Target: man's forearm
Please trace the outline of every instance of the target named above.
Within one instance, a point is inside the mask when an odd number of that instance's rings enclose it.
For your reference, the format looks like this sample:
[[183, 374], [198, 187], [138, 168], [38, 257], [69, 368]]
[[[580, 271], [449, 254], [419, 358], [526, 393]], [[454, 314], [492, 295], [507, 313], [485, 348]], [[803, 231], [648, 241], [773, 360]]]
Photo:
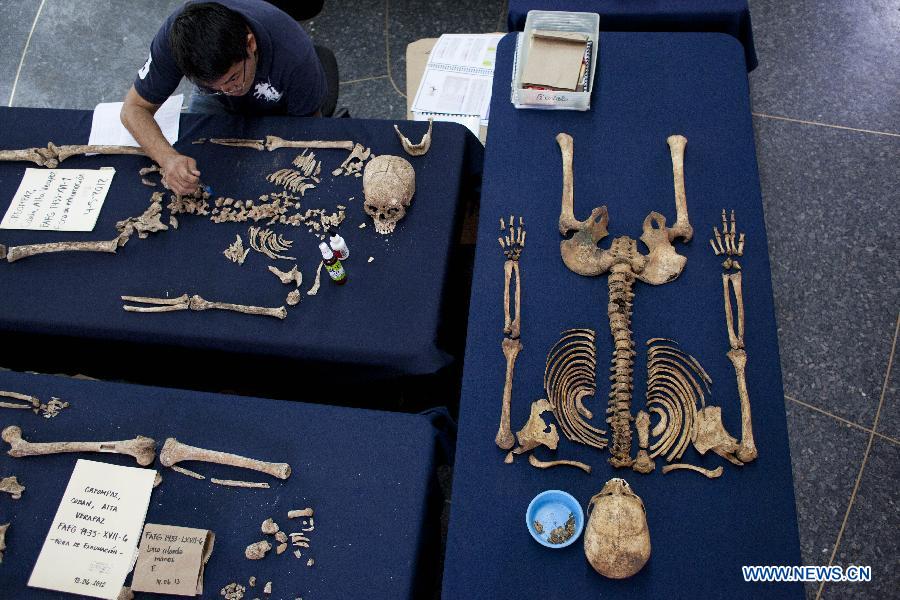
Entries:
[[163, 163], [165, 159], [177, 153], [165, 137], [154, 118], [154, 114], [146, 108], [125, 103], [121, 115], [122, 123], [144, 150], [146, 154], [159, 164]]

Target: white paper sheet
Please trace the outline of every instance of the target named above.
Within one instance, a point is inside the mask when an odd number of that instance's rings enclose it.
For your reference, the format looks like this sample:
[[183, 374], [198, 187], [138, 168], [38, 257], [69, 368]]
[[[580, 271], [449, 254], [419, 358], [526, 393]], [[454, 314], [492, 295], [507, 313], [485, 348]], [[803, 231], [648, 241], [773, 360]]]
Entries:
[[413, 113], [413, 121], [426, 121], [431, 117], [434, 121], [447, 122], [452, 122], [461, 124], [466, 127], [478, 138], [480, 134], [479, 128], [480, 122], [479, 116], [452, 115], [440, 114], [418, 113]]
[[80, 459], [76, 464], [28, 583], [32, 587], [80, 594], [93, 597], [115, 600], [134, 564], [137, 547], [149, 504], [156, 470], [127, 467]]
[[95, 225], [116, 169], [107, 167], [96, 170], [84, 169], [49, 169], [27, 168], [22, 180], [0, 225], [0, 229], [16, 229], [54, 231], [92, 231]]
[[[99, 103], [94, 110], [88, 145], [109, 145], [140, 146], [121, 123], [120, 114], [123, 103], [118, 101], [111, 103]], [[174, 144], [178, 140], [180, 117], [184, 96], [181, 94], [169, 97], [160, 107], [154, 116], [163, 134], [170, 144]]]

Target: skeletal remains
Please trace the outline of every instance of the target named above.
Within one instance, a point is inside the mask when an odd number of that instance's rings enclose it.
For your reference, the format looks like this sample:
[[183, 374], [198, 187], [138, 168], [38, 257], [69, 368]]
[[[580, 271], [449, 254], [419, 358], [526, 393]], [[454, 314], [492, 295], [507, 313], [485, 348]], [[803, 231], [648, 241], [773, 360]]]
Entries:
[[364, 209], [373, 220], [376, 231], [383, 235], [392, 233], [398, 222], [404, 218], [415, 193], [415, 172], [411, 164], [402, 157], [390, 155], [380, 155], [367, 163], [363, 172]]
[[167, 468], [184, 461], [193, 461], [213, 463], [249, 469], [265, 473], [280, 479], [287, 479], [291, 473], [291, 467], [286, 463], [271, 463], [223, 452], [194, 447], [180, 442], [174, 438], [167, 438], [160, 454], [160, 462]]
[[224, 256], [233, 262], [242, 265], [246, 259], [247, 256], [250, 251], [250, 248], [244, 248], [241, 236], [236, 234], [236, 241], [230, 245], [228, 247], [223, 253]]
[[0, 150], [0, 161], [29, 161], [48, 168], [56, 168], [59, 163], [72, 156], [91, 153], [109, 155], [145, 155], [141, 147], [106, 145], [66, 145], [58, 146], [49, 141], [47, 148], [32, 148], [17, 150]]
[[22, 494], [26, 488], [19, 483], [16, 476], [11, 476], [0, 479], [0, 493], [6, 493], [10, 495], [13, 500], [17, 500], [21, 498]]
[[[510, 450], [515, 443], [510, 427], [510, 417], [513, 377], [516, 359], [523, 347], [520, 340], [521, 326], [520, 310], [521, 304], [521, 283], [519, 265], [519, 259], [524, 248], [526, 233], [521, 215], [516, 228], [514, 216], [510, 215], [508, 233], [504, 236], [508, 229], [501, 217], [500, 222], [501, 236], [499, 240], [505, 258], [504, 267], [504, 338], [501, 344], [502, 351], [506, 360], [506, 368], [501, 407], [501, 416], [498, 431], [495, 437], [495, 442], [500, 449]], [[513, 296], [511, 289], [514, 276], [515, 291]], [[532, 416], [539, 418], [540, 410], [536, 415], [532, 407]], [[514, 298], [514, 306], [511, 306], [511, 297]], [[555, 428], [551, 430], [555, 433]]]
[[342, 149], [351, 150], [355, 144], [351, 141], [323, 141], [319, 140], [305, 141], [300, 141], [284, 140], [278, 136], [266, 136], [265, 140], [255, 139], [227, 138], [211, 138], [207, 141], [213, 144], [254, 149], [260, 151], [264, 150], [272, 151], [281, 148], [301, 148], [324, 149]]
[[570, 466], [578, 468], [589, 474], [591, 473], [591, 467], [588, 465], [579, 461], [567, 460], [542, 461], [538, 459], [532, 453], [529, 457], [529, 463], [534, 467], [543, 469], [550, 468], [557, 466]]
[[4, 391], [0, 391], [0, 397], [5, 397], [26, 402], [23, 404], [16, 402], [0, 402], [0, 408], [21, 409], [30, 409], [33, 413], [49, 419], [58, 415], [61, 411], [69, 406], [69, 402], [65, 402], [58, 398], [52, 396], [48, 403], [43, 403], [36, 397], [16, 392]]
[[403, 149], [411, 156], [421, 156], [427, 153], [430, 147], [432, 136], [433, 119], [429, 117], [427, 130], [418, 144], [414, 144], [406, 137], [401, 133], [397, 125], [395, 123], [394, 128], [400, 140]]
[[152, 438], [140, 436], [130, 440], [102, 442], [68, 442], [32, 443], [22, 438], [22, 431], [20, 427], [13, 425], [5, 428], [0, 435], [1, 439], [11, 445], [7, 455], [17, 458], [23, 457], [76, 452], [98, 452], [128, 455], [134, 457], [139, 465], [146, 466], [152, 464], [155, 458], [155, 442]]
[[359, 178], [367, 160], [375, 158], [375, 156], [371, 154], [371, 150], [360, 144], [355, 144], [350, 153], [341, 164], [339, 167], [332, 171], [333, 176], [344, 176], [353, 175]]
[[284, 239], [280, 234], [276, 234], [273, 230], [256, 227], [251, 226], [248, 230], [249, 241], [251, 248], [273, 259], [296, 260], [296, 258], [278, 254], [279, 252], [290, 250], [294, 241]]
[[282, 284], [287, 284], [294, 283], [297, 288], [302, 284], [302, 274], [299, 270], [296, 264], [289, 272], [280, 271], [276, 266], [268, 266], [268, 270], [278, 277]]
[[262, 316], [269, 316], [281, 319], [286, 318], [287, 312], [284, 306], [274, 308], [208, 301], [197, 295], [189, 296], [185, 294], [176, 298], [158, 298], [122, 295], [121, 299], [125, 302], [131, 302], [155, 305], [153, 306], [136, 306], [127, 304], [123, 305], [123, 309], [128, 312], [143, 313], [169, 312], [187, 310], [195, 311], [212, 310], [224, 310]]
[[690, 240], [693, 232], [689, 221], [684, 187], [683, 160], [686, 138], [676, 134], [667, 139], [672, 160], [677, 221], [669, 228], [663, 215], [654, 211], [645, 218], [641, 240], [650, 252], [646, 255], [641, 254], [634, 239], [623, 235], [614, 239], [609, 250], [599, 248], [596, 243], [607, 236], [608, 213], [605, 206], [594, 208], [587, 220], [579, 221], [574, 215], [573, 170], [573, 139], [568, 134], [560, 133], [556, 138], [562, 154], [563, 182], [562, 202], [558, 231], [564, 236], [573, 235], [560, 243], [562, 260], [571, 271], [586, 276], [597, 276], [609, 272], [609, 292], [608, 313], [614, 345], [612, 382], [607, 411], [607, 421], [612, 427], [612, 439], [610, 464], [618, 468], [631, 466], [631, 406], [634, 345], [630, 326], [634, 279], [653, 285], [665, 284], [677, 278], [685, 266], [686, 258], [676, 253], [672, 242], [679, 238], [686, 242]]
[[521, 454], [532, 450], [540, 445], [544, 445], [553, 450], [557, 448], [559, 437], [555, 425], [551, 424], [548, 431], [548, 426], [541, 417], [542, 413], [551, 409], [549, 402], [545, 399], [541, 399], [532, 403], [530, 417], [523, 428], [516, 433], [519, 446], [513, 450], [511, 454]]
[[613, 579], [622, 579], [632, 576], [642, 569], [651, 555], [651, 545], [644, 504], [639, 496], [635, 494], [624, 479], [614, 478], [606, 482], [602, 490], [591, 498], [588, 509], [589, 518], [585, 527], [584, 540], [584, 549], [588, 562], [600, 574]]
[[303, 196], [307, 190], [315, 188], [320, 182], [319, 176], [321, 169], [321, 162], [316, 160], [314, 152], [307, 154], [305, 149], [304, 152], [297, 156], [292, 162], [300, 170], [288, 169], [281, 169], [267, 176], [267, 181], [284, 187]]
[[17, 246], [7, 248], [0, 244], [0, 259], [6, 258], [7, 262], [11, 263], [24, 258], [42, 254], [79, 251], [86, 252], [95, 252], [116, 253], [117, 249], [125, 245], [133, 233], [137, 232], [140, 238], [146, 238], [150, 233], [169, 229], [160, 221], [162, 193], [157, 192], [152, 195], [150, 206], [142, 215], [119, 221], [116, 226], [119, 235], [111, 240], [105, 241], [65, 242], [58, 242]]
[[607, 447], [606, 431], [596, 428], [587, 421], [593, 418], [593, 413], [583, 405], [584, 398], [591, 398], [595, 394], [596, 346], [595, 331], [588, 329], [571, 329], [563, 332], [561, 338], [548, 353], [544, 376], [544, 388], [555, 418], [563, 432], [569, 440], [602, 449]]
[[[726, 324], [730, 348], [727, 356], [734, 367], [741, 409], [741, 440], [733, 455], [738, 461], [745, 463], [755, 460], [758, 454], [753, 435], [751, 410], [746, 381], [746, 368], [747, 358], [744, 340], [744, 308], [742, 294], [742, 273], [738, 271], [734, 273], [727, 273], [729, 268], [740, 269], [740, 265], [731, 256], [742, 256], [745, 238], [744, 233], [740, 234], [739, 242], [735, 242], [735, 222], [734, 211], [731, 212], [731, 230], [726, 232], [725, 209], [722, 213], [724, 244], [719, 239], [719, 233], [714, 229], [714, 233], [719, 243], [719, 249], [729, 256], [723, 264], [726, 271], [722, 276]], [[734, 290], [735, 310], [732, 309], [730, 288]], [[738, 313], [736, 327], [734, 313]], [[717, 246], [710, 240], [715, 252]]]

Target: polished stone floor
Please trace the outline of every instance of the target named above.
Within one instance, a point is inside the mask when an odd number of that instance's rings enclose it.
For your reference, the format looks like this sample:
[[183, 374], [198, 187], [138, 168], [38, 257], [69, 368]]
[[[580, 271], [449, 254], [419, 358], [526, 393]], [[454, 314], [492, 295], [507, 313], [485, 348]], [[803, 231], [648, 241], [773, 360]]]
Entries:
[[[760, 175], [765, 206], [785, 392], [783, 401], [787, 412], [804, 563], [814, 565], [872, 565], [874, 580], [868, 584], [807, 584], [809, 598], [900, 598], [900, 401], [895, 353], [900, 322], [900, 47], [900, 5], [897, 0], [749, 0], [760, 66], [749, 75]], [[120, 100], [146, 56], [149, 42], [161, 21], [180, 1], [68, 0], [0, 0], [0, 21], [7, 26], [0, 40], [0, 100], [4, 105], [92, 109], [97, 102]], [[505, 31], [505, 2], [498, 0], [434, 0], [424, 3], [407, 0], [364, 0], [352, 3], [328, 0], [321, 14], [304, 24], [316, 42], [334, 49], [341, 74], [339, 106], [347, 106], [354, 117], [399, 119], [405, 116], [405, 46], [414, 40], [447, 32]]]

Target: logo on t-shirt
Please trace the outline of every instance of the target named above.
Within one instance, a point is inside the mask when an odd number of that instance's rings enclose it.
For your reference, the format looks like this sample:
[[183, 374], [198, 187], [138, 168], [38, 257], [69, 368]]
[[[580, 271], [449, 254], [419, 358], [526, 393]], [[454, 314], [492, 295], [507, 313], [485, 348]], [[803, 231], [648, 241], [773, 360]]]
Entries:
[[152, 54], [149, 54], [147, 60], [141, 68], [138, 73], [139, 77], [142, 81], [146, 76], [148, 74], [149, 70], [152, 60]]
[[283, 93], [278, 91], [268, 82], [260, 82], [255, 85], [254, 96], [256, 98], [272, 102], [277, 102], [282, 97]]

